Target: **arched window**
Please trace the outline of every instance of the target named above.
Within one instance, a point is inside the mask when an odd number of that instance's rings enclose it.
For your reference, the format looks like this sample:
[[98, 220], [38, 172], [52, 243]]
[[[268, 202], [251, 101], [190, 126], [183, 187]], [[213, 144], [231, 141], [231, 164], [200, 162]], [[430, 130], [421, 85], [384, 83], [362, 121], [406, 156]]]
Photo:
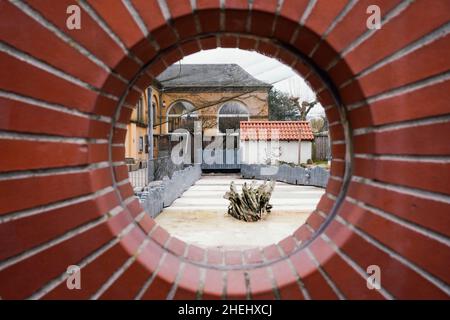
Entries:
[[168, 128], [168, 132], [172, 132], [177, 129], [182, 128], [186, 129], [192, 133], [194, 129], [194, 121], [197, 117], [197, 113], [194, 106], [190, 103], [186, 101], [177, 101], [170, 106], [167, 114]]
[[220, 132], [225, 133], [227, 129], [236, 130], [240, 128], [240, 121], [249, 121], [249, 113], [246, 107], [242, 103], [235, 101], [228, 101], [220, 108], [218, 116], [218, 126]]
[[157, 98], [154, 94], [153, 98], [152, 107], [153, 125], [155, 126], [160, 123], [160, 119], [158, 119], [157, 111], [158, 107], [157, 108], [158, 102]]

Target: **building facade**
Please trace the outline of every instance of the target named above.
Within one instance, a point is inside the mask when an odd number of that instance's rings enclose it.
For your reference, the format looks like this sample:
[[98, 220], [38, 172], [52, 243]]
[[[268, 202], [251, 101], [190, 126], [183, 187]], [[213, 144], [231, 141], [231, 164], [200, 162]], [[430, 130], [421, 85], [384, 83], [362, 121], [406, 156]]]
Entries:
[[312, 144], [314, 137], [309, 121], [247, 121], [241, 123], [240, 137], [241, 141], [241, 162], [248, 164], [272, 164], [283, 163], [298, 164], [305, 163], [312, 158]]
[[[205, 141], [203, 147], [209, 142], [213, 141], [217, 136], [232, 135], [236, 137], [233, 149], [238, 150], [240, 141], [237, 131], [241, 121], [259, 121], [268, 119], [268, 95], [271, 85], [257, 80], [236, 64], [206, 64], [180, 65], [176, 64], [168, 68], [154, 81], [152, 86], [146, 89], [138, 103], [133, 110], [130, 122], [127, 127], [126, 144], [126, 157], [130, 170], [146, 167], [149, 149], [153, 150], [152, 159], [158, 158], [170, 149], [171, 139], [181, 129], [193, 133], [195, 121], [201, 124], [201, 131]], [[153, 137], [152, 145], [148, 139], [149, 135]], [[152, 130], [147, 126], [152, 123]]]

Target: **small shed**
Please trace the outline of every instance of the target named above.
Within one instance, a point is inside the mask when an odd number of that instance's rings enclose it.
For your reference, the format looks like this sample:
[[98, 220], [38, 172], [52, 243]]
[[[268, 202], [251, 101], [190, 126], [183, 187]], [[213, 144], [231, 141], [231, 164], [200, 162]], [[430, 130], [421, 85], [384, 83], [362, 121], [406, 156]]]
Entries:
[[305, 163], [312, 157], [312, 144], [314, 137], [310, 123], [307, 121], [240, 121], [240, 143], [241, 163], [250, 164], [275, 164], [280, 161], [294, 164]]

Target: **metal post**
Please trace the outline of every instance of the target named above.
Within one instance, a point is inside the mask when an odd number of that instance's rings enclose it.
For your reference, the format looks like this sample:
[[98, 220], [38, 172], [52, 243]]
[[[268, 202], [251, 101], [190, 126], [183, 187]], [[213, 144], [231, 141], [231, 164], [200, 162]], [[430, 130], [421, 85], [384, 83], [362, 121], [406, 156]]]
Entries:
[[147, 104], [148, 112], [148, 126], [147, 130], [148, 134], [148, 151], [147, 168], [148, 182], [153, 181], [154, 179], [154, 171], [153, 152], [154, 148], [153, 143], [153, 120], [154, 122], [153, 116], [152, 93], [152, 87], [148, 87], [150, 88], [147, 88], [147, 95], [148, 106]]
[[302, 134], [302, 130], [301, 121], [300, 123], [299, 133], [298, 146], [298, 163], [300, 166], [301, 162], [301, 150]]

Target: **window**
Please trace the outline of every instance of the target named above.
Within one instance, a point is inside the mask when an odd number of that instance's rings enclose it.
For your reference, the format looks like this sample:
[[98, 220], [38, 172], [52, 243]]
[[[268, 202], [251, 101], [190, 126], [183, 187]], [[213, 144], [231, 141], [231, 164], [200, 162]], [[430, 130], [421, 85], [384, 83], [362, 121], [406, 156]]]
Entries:
[[154, 126], [160, 122], [157, 119], [157, 108], [155, 103], [153, 101], [152, 105], [152, 109], [153, 123]]
[[143, 103], [142, 98], [138, 100], [137, 109], [137, 122], [142, 123], [144, 122], [144, 115], [143, 111], [144, 106]]
[[247, 109], [242, 103], [235, 101], [231, 101], [224, 104], [221, 108], [219, 112], [218, 118], [218, 126], [220, 132], [225, 133], [227, 129], [236, 130], [240, 128], [240, 121], [245, 121], [249, 120], [249, 114]]
[[144, 137], [142, 136], [140, 136], [139, 139], [138, 151], [141, 152], [143, 151], [144, 145]]
[[147, 135], [145, 135], [145, 153], [149, 154], [148, 153], [149, 151], [149, 136]]
[[197, 112], [196, 114], [195, 108], [191, 103], [184, 101], [178, 101], [171, 105], [168, 112], [167, 116], [168, 124], [168, 131], [171, 132], [175, 131], [177, 129], [182, 128], [186, 129], [191, 132], [195, 131], [194, 130], [194, 121], [197, 117]]

